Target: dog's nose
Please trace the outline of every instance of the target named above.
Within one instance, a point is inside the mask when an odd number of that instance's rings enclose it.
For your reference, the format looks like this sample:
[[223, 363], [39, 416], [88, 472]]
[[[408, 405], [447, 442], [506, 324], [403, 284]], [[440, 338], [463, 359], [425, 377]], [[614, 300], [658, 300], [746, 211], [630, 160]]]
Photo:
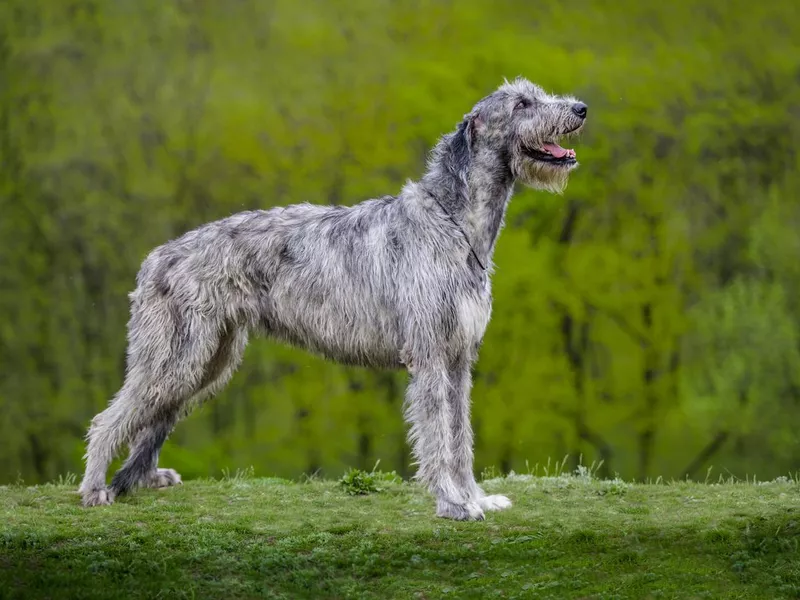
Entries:
[[572, 110], [574, 114], [583, 119], [586, 118], [588, 108], [587, 105], [581, 102], [578, 102], [572, 105]]

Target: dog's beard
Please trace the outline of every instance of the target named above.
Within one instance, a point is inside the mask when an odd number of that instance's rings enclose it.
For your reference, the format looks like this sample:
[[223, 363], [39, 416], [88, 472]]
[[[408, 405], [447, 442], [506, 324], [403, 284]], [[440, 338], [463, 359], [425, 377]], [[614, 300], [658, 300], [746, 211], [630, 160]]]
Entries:
[[562, 194], [566, 187], [568, 182], [570, 171], [578, 165], [574, 164], [569, 166], [561, 165], [553, 165], [541, 162], [525, 157], [521, 157], [517, 162], [515, 171], [518, 179], [525, 185], [534, 189], [544, 190], [557, 194]]

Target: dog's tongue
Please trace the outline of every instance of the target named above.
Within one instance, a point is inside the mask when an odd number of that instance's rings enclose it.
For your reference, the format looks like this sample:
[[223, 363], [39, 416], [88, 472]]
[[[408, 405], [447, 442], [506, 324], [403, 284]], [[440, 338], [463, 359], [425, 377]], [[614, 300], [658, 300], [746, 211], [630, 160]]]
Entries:
[[560, 145], [553, 143], [543, 143], [543, 149], [550, 154], [556, 158], [563, 158], [566, 156], [570, 156], [574, 158], [575, 154], [574, 150], [562, 148]]

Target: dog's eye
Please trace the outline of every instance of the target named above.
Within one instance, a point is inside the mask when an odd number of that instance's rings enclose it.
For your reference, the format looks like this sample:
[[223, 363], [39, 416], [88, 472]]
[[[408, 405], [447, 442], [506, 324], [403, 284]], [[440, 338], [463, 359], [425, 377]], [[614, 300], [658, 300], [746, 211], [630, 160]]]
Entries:
[[519, 110], [528, 108], [530, 105], [529, 101], [526, 99], [522, 99], [515, 105], [515, 110]]

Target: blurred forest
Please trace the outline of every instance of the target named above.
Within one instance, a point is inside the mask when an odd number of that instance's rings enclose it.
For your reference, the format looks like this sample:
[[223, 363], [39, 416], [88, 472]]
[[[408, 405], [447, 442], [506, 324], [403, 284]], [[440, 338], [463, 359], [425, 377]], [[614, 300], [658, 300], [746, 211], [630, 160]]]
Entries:
[[[575, 145], [581, 164], [563, 197], [517, 188], [495, 256], [494, 310], [475, 375], [476, 469], [524, 470], [548, 459], [603, 460], [602, 475], [704, 478], [708, 467], [738, 476], [776, 477], [800, 468], [800, 158], [800, 4], [794, 0], [677, 2], [370, 0], [3, 0], [0, 14], [0, 482], [40, 482], [82, 469], [83, 437], [90, 418], [104, 406], [122, 383], [128, 300], [140, 262], [150, 249], [196, 226], [240, 210], [303, 202], [347, 204], [398, 190], [407, 178], [419, 178], [432, 143], [505, 78], [523, 75], [555, 93], [575, 94], [590, 106], [586, 132]], [[256, 474], [294, 477], [311, 472], [338, 477], [348, 465], [411, 473], [401, 412], [406, 375], [345, 368], [265, 339], [249, 346], [244, 364], [225, 392], [181, 423], [166, 445], [160, 462], [191, 478], [254, 466]]]

